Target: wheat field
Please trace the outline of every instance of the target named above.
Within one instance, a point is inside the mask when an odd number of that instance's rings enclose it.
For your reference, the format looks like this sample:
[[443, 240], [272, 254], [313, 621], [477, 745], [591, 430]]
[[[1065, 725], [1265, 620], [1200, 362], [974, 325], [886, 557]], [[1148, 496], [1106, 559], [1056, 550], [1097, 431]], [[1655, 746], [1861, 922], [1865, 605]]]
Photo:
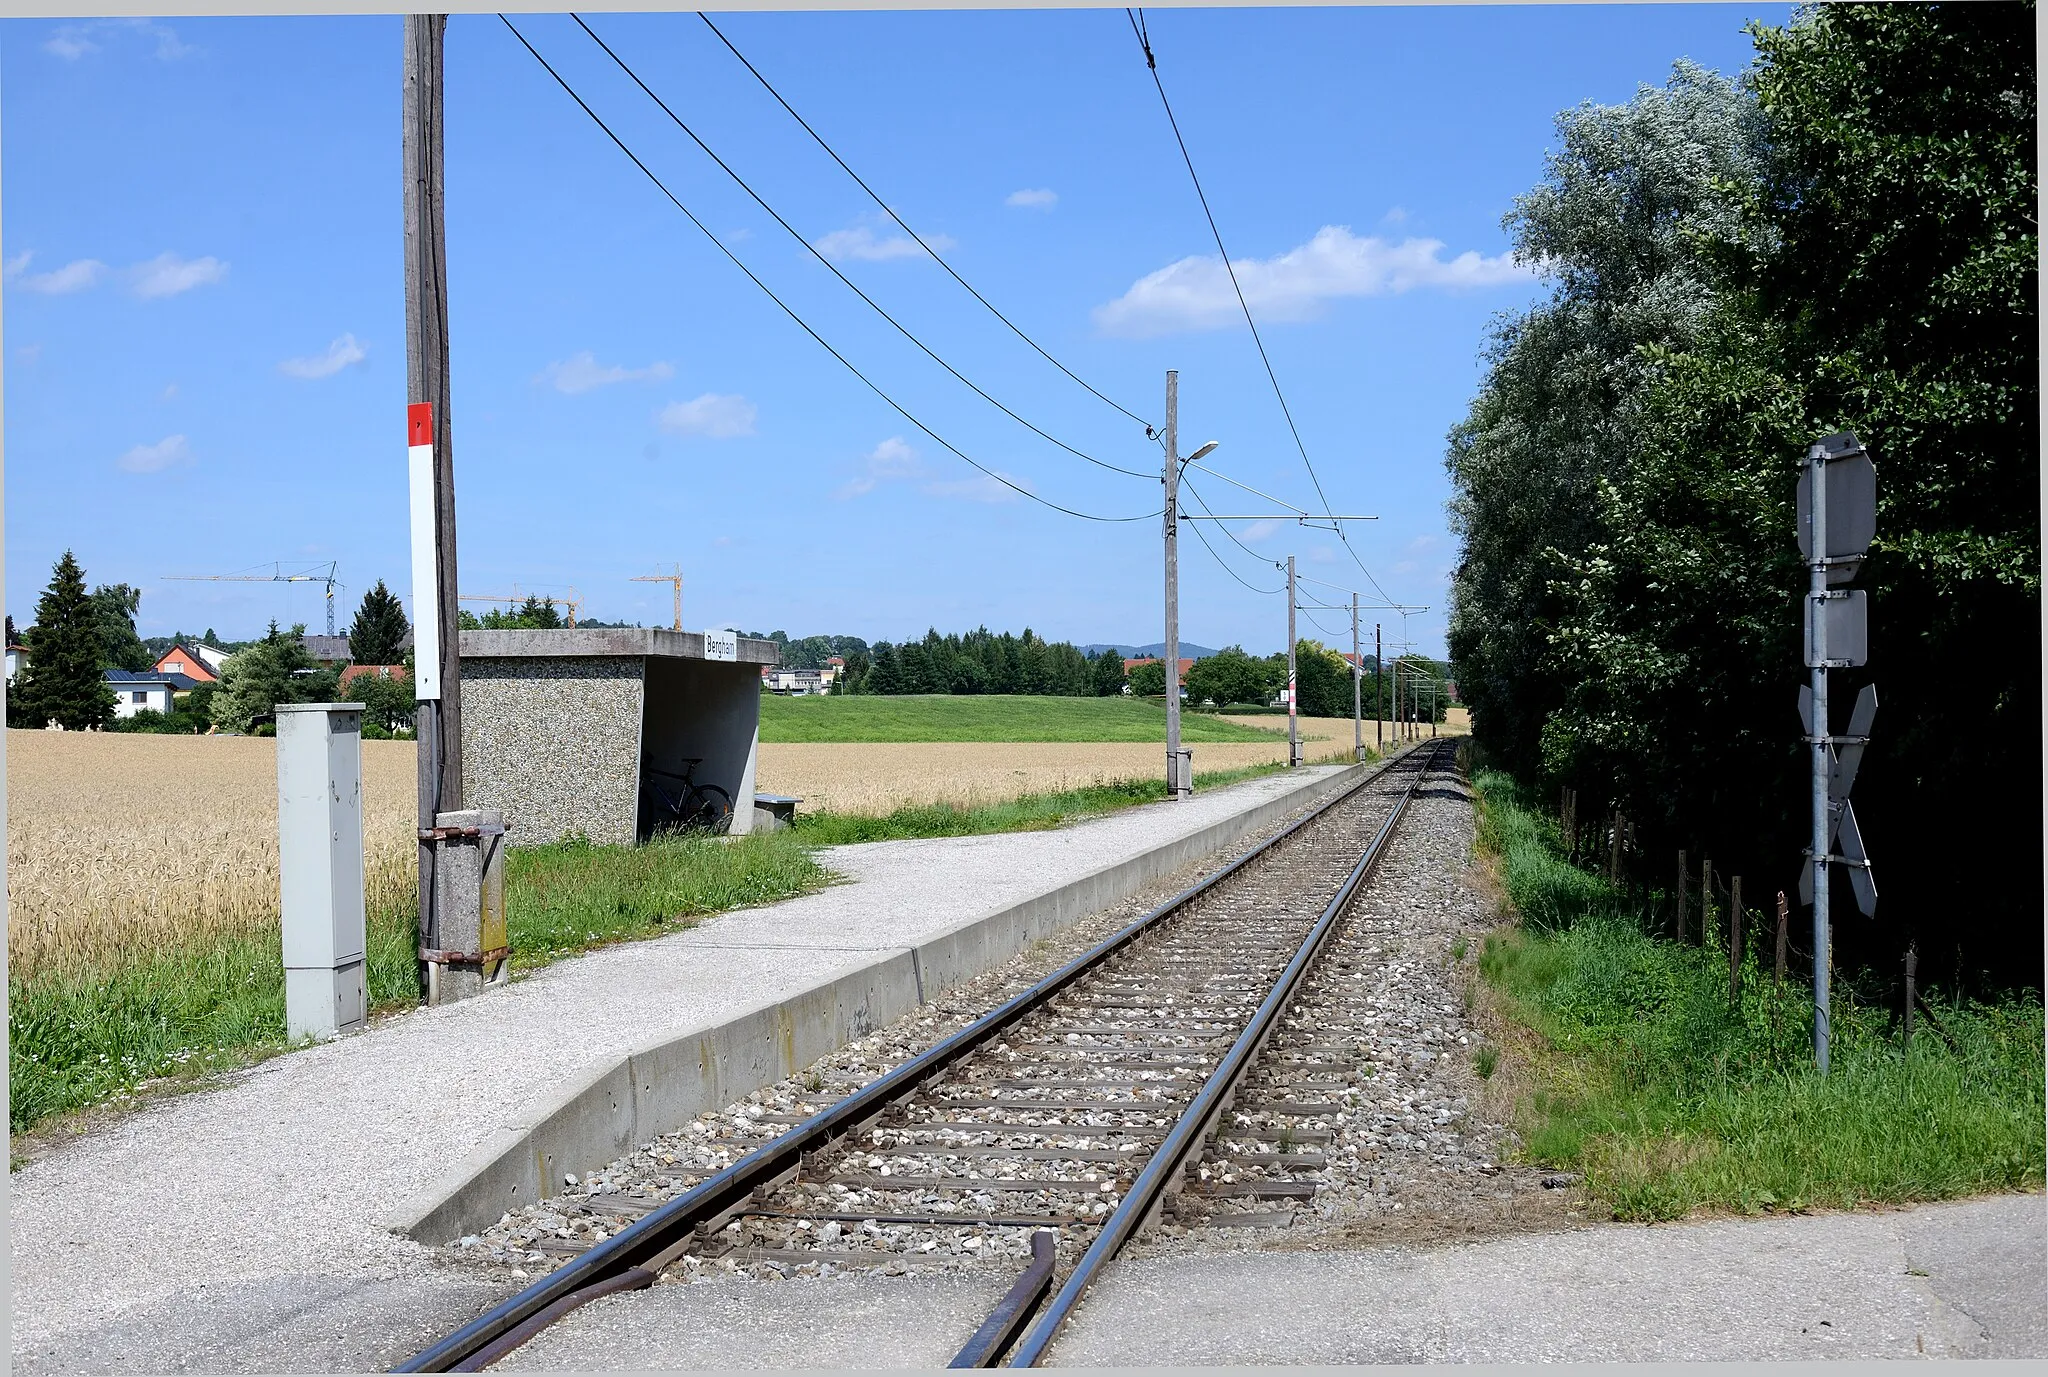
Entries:
[[[137, 955], [218, 932], [274, 930], [278, 920], [275, 742], [271, 739], [11, 730], [7, 732], [9, 975], [23, 979], [49, 969], [104, 969]], [[410, 742], [365, 741], [363, 747], [367, 902], [375, 909], [408, 903], [415, 892], [415, 754]]]
[[[279, 917], [274, 743], [271, 739], [11, 730], [7, 732], [9, 967], [14, 978], [33, 977], [38, 971], [102, 969], [147, 952], [222, 932], [274, 930]], [[1155, 775], [1164, 767], [1162, 743], [957, 743], [764, 744], [759, 750], [757, 788], [803, 797], [805, 810], [882, 815], [900, 806], [941, 802], [970, 805]], [[363, 746], [367, 899], [373, 910], [410, 905], [414, 891], [415, 753], [410, 742], [366, 741]], [[1285, 762], [1284, 736], [1270, 742], [1203, 743], [1192, 747], [1197, 773]], [[1350, 720], [1304, 718], [1301, 729], [1310, 762], [1349, 756]], [[1249, 718], [1268, 728], [1285, 719]]]

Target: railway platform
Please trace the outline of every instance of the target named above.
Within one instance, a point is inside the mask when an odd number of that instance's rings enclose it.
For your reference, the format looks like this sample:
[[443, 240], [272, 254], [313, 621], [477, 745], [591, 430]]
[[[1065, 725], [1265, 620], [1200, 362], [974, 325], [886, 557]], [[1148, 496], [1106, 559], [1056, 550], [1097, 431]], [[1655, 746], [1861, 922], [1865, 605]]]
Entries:
[[[563, 1107], [564, 1088], [588, 1090], [635, 1052], [727, 1026], [924, 950], [912, 980], [942, 979], [939, 962], [1001, 958], [980, 922], [1030, 910], [1035, 924], [1087, 902], [1105, 908], [1133, 889], [1325, 793], [1346, 770], [1325, 766], [1246, 782], [1176, 804], [1153, 804], [1054, 831], [836, 847], [826, 862], [851, 882], [781, 904], [716, 916], [683, 933], [564, 960], [487, 997], [383, 1019], [364, 1032], [276, 1058], [194, 1093], [160, 1100], [85, 1133], [11, 1176], [12, 1352], [15, 1371], [215, 1370], [316, 1371], [380, 1369], [505, 1295], [504, 1288], [432, 1267], [428, 1246], [400, 1230], [434, 1224], [432, 1209], [489, 1161], [512, 1157], [540, 1118]], [[730, 1080], [706, 1088], [726, 1101], [755, 1087]]]

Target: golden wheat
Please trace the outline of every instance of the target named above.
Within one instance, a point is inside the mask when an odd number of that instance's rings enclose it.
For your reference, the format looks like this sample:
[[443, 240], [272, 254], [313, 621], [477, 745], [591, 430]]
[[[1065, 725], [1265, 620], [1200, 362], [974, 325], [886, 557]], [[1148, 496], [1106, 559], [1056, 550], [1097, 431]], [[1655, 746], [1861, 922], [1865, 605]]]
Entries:
[[[46, 969], [100, 969], [216, 933], [275, 931], [278, 919], [275, 743], [268, 739], [14, 730], [7, 733], [9, 974], [26, 978]], [[415, 754], [410, 742], [363, 742], [367, 902], [375, 909], [412, 902], [415, 891]]]

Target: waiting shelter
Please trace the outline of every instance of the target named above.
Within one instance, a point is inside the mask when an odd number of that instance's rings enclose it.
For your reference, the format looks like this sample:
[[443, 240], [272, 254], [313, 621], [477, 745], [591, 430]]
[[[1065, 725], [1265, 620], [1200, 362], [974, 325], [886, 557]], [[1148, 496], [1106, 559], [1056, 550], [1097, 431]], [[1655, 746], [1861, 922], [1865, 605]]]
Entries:
[[756, 827], [754, 796], [762, 667], [779, 665], [779, 647], [772, 641], [711, 633], [712, 658], [706, 658], [706, 634], [642, 628], [466, 630], [459, 633], [464, 806], [500, 809], [515, 844], [536, 844], [581, 834], [593, 842], [624, 845], [649, 838], [697, 785], [723, 791], [732, 805], [730, 832], [745, 833]]

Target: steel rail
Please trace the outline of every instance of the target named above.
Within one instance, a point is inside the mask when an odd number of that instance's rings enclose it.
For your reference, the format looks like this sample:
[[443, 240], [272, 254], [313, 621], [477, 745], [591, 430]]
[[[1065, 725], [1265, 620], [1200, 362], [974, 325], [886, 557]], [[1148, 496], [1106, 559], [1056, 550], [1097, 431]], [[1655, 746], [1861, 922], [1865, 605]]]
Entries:
[[967, 1027], [747, 1155], [579, 1255], [390, 1370], [398, 1373], [451, 1371], [492, 1342], [574, 1294], [631, 1270], [664, 1266], [694, 1238], [706, 1238], [798, 1174], [807, 1158], [868, 1127], [890, 1108], [990, 1042], [1163, 921], [1364, 790], [1392, 768], [1417, 754], [1412, 750], [1390, 758], [1271, 837], [1244, 852]]
[[1417, 772], [1252, 1019], [1143, 1168], [1043, 1314], [1019, 1342], [1009, 1367], [1035, 1367], [1101, 1270], [1148, 1221], [1183, 1171], [1188, 1154], [1206, 1137], [1214, 1120], [1227, 1109], [1241, 1077], [1249, 1069], [1362, 884], [1372, 873], [1417, 787], [1443, 754], [1441, 745], [1429, 748]]

